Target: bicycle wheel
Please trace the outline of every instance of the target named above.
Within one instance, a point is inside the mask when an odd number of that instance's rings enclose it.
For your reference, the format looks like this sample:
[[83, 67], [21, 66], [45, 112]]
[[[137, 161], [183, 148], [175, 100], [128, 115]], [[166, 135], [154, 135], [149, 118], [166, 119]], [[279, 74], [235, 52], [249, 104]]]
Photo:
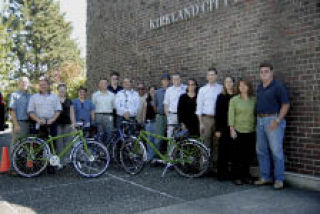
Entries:
[[122, 143], [122, 144], [120, 152], [120, 161], [123, 168], [127, 173], [134, 175], [134, 174], [138, 174], [143, 168], [145, 159], [146, 159], [146, 149], [143, 143], [140, 141], [135, 137], [129, 137], [124, 140], [126, 141]]
[[12, 161], [13, 167], [18, 174], [24, 177], [28, 177], [29, 178], [37, 176], [47, 167], [49, 161], [48, 157], [50, 156], [50, 149], [48, 145], [44, 145], [44, 143], [41, 139], [35, 138], [27, 138], [22, 141], [14, 149], [12, 157]]
[[173, 150], [172, 155], [172, 159], [176, 162], [174, 165], [175, 170], [181, 175], [186, 177], [193, 178], [202, 176], [207, 170], [209, 166], [209, 152], [207, 148], [201, 143], [195, 140], [191, 139], [187, 139], [181, 142], [178, 142], [178, 144]]
[[77, 144], [72, 153], [72, 162], [75, 170], [81, 175], [88, 178], [92, 178], [100, 176], [106, 171], [109, 165], [110, 159], [109, 153], [106, 147], [100, 143], [96, 141], [87, 141], [87, 147], [90, 154], [89, 156], [84, 149], [84, 145], [83, 143]]

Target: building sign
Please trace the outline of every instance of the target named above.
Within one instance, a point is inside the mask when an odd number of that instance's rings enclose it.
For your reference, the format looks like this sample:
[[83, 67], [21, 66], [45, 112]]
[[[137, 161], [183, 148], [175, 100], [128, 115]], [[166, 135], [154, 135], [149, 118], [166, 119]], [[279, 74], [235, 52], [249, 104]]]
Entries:
[[168, 25], [195, 17], [200, 15], [204, 13], [211, 12], [219, 8], [221, 2], [224, 6], [228, 6], [230, 1], [237, 2], [240, 0], [201, 0], [200, 2], [186, 7], [178, 11], [168, 14], [158, 17], [160, 18], [152, 19], [150, 21], [150, 28], [151, 30], [159, 28]]

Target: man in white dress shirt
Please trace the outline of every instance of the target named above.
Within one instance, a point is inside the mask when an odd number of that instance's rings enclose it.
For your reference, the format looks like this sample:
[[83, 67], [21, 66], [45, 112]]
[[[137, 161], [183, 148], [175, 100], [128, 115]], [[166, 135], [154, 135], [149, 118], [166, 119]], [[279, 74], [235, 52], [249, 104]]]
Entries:
[[186, 93], [186, 86], [182, 84], [181, 83], [181, 79], [179, 74], [175, 74], [173, 75], [172, 76], [172, 81], [173, 85], [166, 90], [164, 100], [164, 110], [167, 117], [167, 122], [168, 126], [167, 131], [167, 137], [172, 137], [174, 126], [178, 124], [177, 111], [177, 107], [179, 99], [182, 94]]
[[95, 120], [98, 130], [98, 131], [101, 135], [102, 139], [101, 137], [102, 142], [108, 142], [111, 136], [112, 131], [113, 127], [113, 112], [115, 95], [111, 92], [107, 90], [107, 80], [103, 79], [99, 81], [99, 90], [92, 94], [92, 102], [95, 106]]
[[204, 86], [200, 88], [197, 98], [197, 108], [196, 113], [199, 119], [199, 126], [201, 138], [203, 139], [206, 146], [211, 149], [211, 153], [213, 153], [213, 160], [216, 164], [218, 148], [218, 142], [214, 141], [215, 121], [215, 109], [217, 97], [221, 92], [223, 88], [223, 86], [217, 83], [217, 70], [214, 68], [209, 68], [207, 74], [207, 79], [208, 83]]
[[130, 120], [130, 119], [134, 120], [137, 114], [139, 106], [140, 106], [140, 100], [138, 92], [132, 89], [131, 85], [131, 81], [128, 77], [123, 80], [123, 85], [124, 89], [120, 91], [116, 94], [115, 101], [115, 106], [117, 113], [118, 117], [117, 118], [117, 127], [119, 128], [123, 120]]

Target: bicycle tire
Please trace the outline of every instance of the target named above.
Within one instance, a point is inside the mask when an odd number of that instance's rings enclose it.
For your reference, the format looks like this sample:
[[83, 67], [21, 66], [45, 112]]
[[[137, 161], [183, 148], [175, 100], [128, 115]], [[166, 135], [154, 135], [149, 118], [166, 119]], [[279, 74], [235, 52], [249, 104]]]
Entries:
[[142, 171], [143, 168], [145, 163], [146, 157], [146, 149], [143, 143], [144, 142], [139, 141], [136, 137], [131, 136], [131, 137], [126, 138], [124, 143], [123, 141], [120, 152], [120, 161], [123, 168], [127, 173], [133, 175], [137, 174]]
[[[96, 141], [87, 141], [87, 147], [90, 152], [92, 156], [93, 160], [92, 161], [90, 156], [89, 158], [88, 156], [84, 150], [84, 144], [82, 143], [76, 144], [76, 145], [72, 152], [72, 160], [73, 166], [77, 173], [78, 173], [82, 176], [88, 178], [93, 178], [98, 177], [105, 173], [109, 166], [110, 160], [110, 156], [108, 151], [106, 147], [100, 143]], [[87, 172], [86, 169], [90, 169]], [[99, 164], [99, 169], [97, 168], [98, 166]], [[94, 170], [95, 172], [92, 171]]]
[[172, 154], [172, 159], [178, 162], [174, 164], [175, 170], [182, 176], [190, 178], [194, 178], [202, 176], [208, 170], [210, 153], [206, 146], [196, 140], [192, 139], [188, 139], [178, 142], [177, 146], [173, 149]]
[[[42, 139], [36, 138], [26, 138], [17, 145], [16, 145], [12, 155], [12, 162], [14, 170], [21, 176], [28, 178], [34, 177], [40, 175], [46, 168], [49, 162], [48, 156], [49, 157], [50, 155], [50, 149], [48, 145], [45, 145], [42, 150], [37, 154], [32, 153], [32, 149], [33, 150], [40, 146], [43, 146], [44, 143]], [[26, 148], [30, 148], [28, 152]]]

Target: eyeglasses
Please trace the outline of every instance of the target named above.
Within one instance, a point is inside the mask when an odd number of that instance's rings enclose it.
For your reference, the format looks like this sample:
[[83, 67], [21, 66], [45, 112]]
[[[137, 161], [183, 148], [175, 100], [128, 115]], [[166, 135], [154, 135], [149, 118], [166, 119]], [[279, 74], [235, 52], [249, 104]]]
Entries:
[[195, 84], [193, 83], [187, 85], [191, 86], [195, 86]]
[[145, 90], [145, 88], [138, 88], [138, 90]]

